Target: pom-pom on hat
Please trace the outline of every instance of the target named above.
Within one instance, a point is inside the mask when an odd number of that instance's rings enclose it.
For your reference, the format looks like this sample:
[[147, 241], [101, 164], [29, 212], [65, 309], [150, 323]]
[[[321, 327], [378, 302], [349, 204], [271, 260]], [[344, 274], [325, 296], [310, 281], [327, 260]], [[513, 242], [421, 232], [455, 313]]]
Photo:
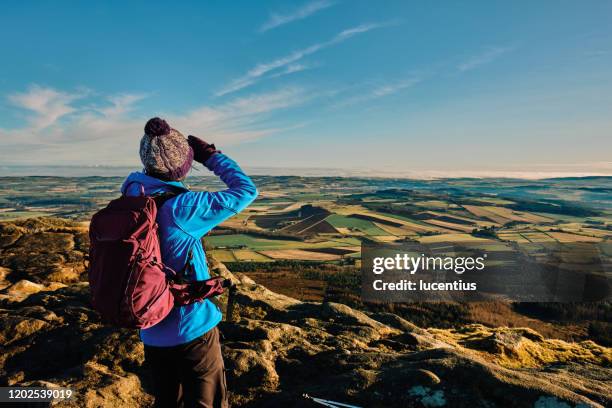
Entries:
[[146, 124], [144, 129], [146, 134], [150, 136], [160, 136], [169, 134], [171, 129], [167, 122], [160, 118], [156, 117], [149, 120]]
[[160, 118], [156, 117], [149, 120], [146, 124], [144, 129], [145, 133], [140, 142], [140, 157], [147, 174], [168, 181], [174, 181], [183, 179], [188, 173], [191, 167], [193, 160], [193, 151], [186, 139], [179, 131], [170, 127], [166, 121]]

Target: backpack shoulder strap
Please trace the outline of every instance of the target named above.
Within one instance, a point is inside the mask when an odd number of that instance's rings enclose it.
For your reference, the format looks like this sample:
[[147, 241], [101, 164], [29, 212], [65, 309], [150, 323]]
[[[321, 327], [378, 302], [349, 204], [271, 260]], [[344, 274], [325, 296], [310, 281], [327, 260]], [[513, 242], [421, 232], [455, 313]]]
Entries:
[[186, 191], [181, 189], [173, 187], [170, 191], [168, 191], [161, 193], [156, 194], [152, 196], [156, 204], [158, 209], [167, 201], [170, 199], [175, 197], [181, 194]]
[[143, 184], [137, 181], [131, 181], [127, 183], [125, 187], [125, 191], [124, 196], [127, 192], [129, 188], [132, 184], [140, 184], [140, 194], [141, 196], [145, 196], [145, 189]]
[[172, 192], [167, 192], [165, 193], [152, 196], [155, 202], [158, 209], [167, 201], [176, 196], [177, 196], [177, 194]]

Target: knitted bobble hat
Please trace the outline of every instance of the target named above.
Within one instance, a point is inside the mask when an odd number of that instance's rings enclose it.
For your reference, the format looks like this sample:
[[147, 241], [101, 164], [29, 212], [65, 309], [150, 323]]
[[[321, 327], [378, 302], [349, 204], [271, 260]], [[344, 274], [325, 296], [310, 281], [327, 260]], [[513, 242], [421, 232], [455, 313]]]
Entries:
[[144, 129], [145, 133], [140, 142], [140, 157], [145, 169], [146, 174], [167, 181], [175, 181], [183, 179], [188, 173], [191, 167], [193, 160], [193, 151], [186, 139], [179, 131], [170, 127], [166, 121], [160, 118], [156, 117], [149, 120], [146, 124]]

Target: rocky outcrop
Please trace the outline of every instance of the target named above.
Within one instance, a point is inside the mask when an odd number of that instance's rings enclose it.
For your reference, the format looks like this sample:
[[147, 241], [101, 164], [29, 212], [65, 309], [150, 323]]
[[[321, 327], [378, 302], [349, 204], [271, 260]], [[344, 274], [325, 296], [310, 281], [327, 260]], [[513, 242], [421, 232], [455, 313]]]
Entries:
[[12, 280], [25, 279], [38, 283], [58, 282], [65, 283], [77, 282], [83, 278], [83, 274], [86, 270], [86, 254], [88, 246], [88, 238], [87, 227], [70, 221], [56, 218], [37, 218], [5, 223], [0, 223], [0, 267], [6, 268], [11, 271], [8, 278]]
[[[272, 292], [242, 274], [231, 274], [221, 263], [212, 262], [212, 272], [229, 277], [238, 284], [232, 321], [220, 324], [233, 407], [269, 407], [318, 406], [303, 398], [302, 394], [368, 407], [514, 406], [539, 407], [607, 406], [612, 404], [610, 387], [612, 350], [591, 342], [571, 343], [544, 338], [533, 330], [517, 328], [490, 328], [480, 325], [468, 325], [455, 330], [423, 329], [391, 313], [365, 313], [341, 304], [304, 302]], [[0, 385], [58, 385], [74, 388], [77, 398], [61, 406], [88, 407], [146, 407], [151, 405], [151, 383], [143, 363], [143, 348], [135, 331], [114, 329], [103, 325], [89, 306], [87, 283], [81, 281], [86, 243], [79, 225], [46, 220], [0, 227], [0, 352]], [[78, 280], [67, 279], [51, 280], [66, 262], [77, 271]], [[20, 264], [26, 253], [44, 261], [39, 270], [32, 260]], [[220, 299], [222, 309], [227, 300], [225, 296]]]

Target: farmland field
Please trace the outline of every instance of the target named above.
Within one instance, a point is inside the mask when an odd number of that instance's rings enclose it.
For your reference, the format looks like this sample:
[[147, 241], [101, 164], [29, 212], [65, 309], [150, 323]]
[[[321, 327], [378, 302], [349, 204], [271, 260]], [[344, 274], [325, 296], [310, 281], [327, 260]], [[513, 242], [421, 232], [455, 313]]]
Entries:
[[358, 230], [362, 232], [367, 235], [389, 235], [386, 231], [376, 226], [373, 222], [361, 219], [354, 217], [335, 214], [329, 216], [325, 220], [335, 227], [345, 228], [349, 230]]
[[341, 257], [338, 255], [321, 252], [313, 251], [308, 251], [300, 249], [284, 249], [280, 250], [271, 250], [261, 251], [261, 253], [268, 257], [272, 259], [306, 260], [321, 261], [328, 261], [337, 260]]
[[[229, 219], [204, 238], [206, 249], [216, 258], [224, 262], [263, 263], [302, 260], [325, 263], [354, 265], [350, 259], [359, 260], [361, 242], [397, 242], [412, 240], [428, 243], [461, 242], [481, 242], [538, 246], [550, 243], [609, 242], [612, 236], [612, 199], [610, 193], [612, 178], [600, 177], [530, 181], [506, 179], [455, 179], [427, 180], [324, 177], [289, 177], [255, 176], [254, 180], [260, 192], [258, 199], [242, 213]], [[32, 178], [4, 177], [0, 186], [0, 221], [39, 216], [55, 216], [87, 221], [92, 213], [117, 196], [122, 179], [118, 177], [38, 177]], [[213, 177], [194, 177], [188, 179], [191, 188], [196, 191], [221, 189], [223, 184]]]
[[261, 253], [251, 250], [233, 250], [232, 252], [235, 258], [239, 261], [268, 261], [271, 259]]

